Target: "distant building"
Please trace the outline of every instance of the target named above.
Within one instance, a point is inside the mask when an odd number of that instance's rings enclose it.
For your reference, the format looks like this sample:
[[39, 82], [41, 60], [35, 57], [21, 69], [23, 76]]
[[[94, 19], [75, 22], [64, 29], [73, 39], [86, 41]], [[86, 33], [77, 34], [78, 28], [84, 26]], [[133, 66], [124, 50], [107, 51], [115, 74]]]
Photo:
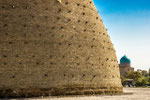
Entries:
[[143, 70], [142, 73], [142, 75], [146, 76], [147, 74], [148, 76], [148, 72], [145, 70]]
[[137, 72], [141, 72], [142, 74], [142, 70], [141, 69], [137, 69]]
[[148, 74], [149, 73], [145, 70], [138, 69], [137, 72], [140, 72], [142, 75], [147, 76]]
[[128, 58], [127, 57], [126, 55], [124, 56], [120, 59], [119, 69], [120, 67], [120, 73], [122, 76], [126, 76], [124, 75], [128, 72], [134, 71], [134, 69], [135, 68], [131, 67], [131, 60]]

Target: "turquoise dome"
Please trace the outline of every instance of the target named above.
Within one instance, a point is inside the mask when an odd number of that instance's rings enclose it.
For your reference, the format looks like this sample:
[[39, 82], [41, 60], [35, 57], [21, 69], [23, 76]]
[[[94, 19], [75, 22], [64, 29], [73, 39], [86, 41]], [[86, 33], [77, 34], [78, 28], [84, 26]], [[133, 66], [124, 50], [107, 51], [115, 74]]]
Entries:
[[129, 58], [128, 59], [126, 55], [124, 56], [120, 59], [120, 63], [129, 63], [130, 65], [131, 61]]

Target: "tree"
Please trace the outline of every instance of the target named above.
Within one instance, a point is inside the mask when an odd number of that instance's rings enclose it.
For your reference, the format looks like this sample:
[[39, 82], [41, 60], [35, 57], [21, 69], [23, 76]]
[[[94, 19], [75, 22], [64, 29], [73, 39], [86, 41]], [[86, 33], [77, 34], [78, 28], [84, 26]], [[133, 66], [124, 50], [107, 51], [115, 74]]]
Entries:
[[121, 75], [120, 77], [121, 79], [122, 84], [126, 79], [125, 77]]
[[148, 79], [149, 81], [149, 77], [147, 77], [143, 76], [143, 77], [138, 79], [136, 83], [136, 86], [145, 86], [149, 84]]
[[145, 86], [150, 85], [150, 76], [143, 76], [141, 72], [136, 72], [133, 71], [126, 73], [127, 74], [123, 77], [121, 77], [122, 80], [127, 78], [128, 79], [133, 79], [136, 86]]
[[142, 74], [140, 72], [136, 72], [133, 71], [129, 72], [126, 74], [126, 78], [133, 79], [135, 82], [135, 84], [137, 80], [142, 77]]

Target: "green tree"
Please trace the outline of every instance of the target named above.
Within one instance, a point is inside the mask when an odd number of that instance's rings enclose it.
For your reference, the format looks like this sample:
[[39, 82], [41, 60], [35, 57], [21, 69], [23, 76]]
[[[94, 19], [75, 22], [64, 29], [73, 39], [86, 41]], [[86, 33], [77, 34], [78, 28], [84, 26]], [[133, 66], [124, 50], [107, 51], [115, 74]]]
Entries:
[[135, 82], [135, 84], [137, 80], [142, 77], [142, 74], [140, 72], [136, 72], [133, 71], [129, 72], [126, 74], [126, 78], [133, 79]]
[[126, 73], [125, 77], [121, 77], [122, 81], [123, 82], [125, 81], [122, 80], [128, 79], [133, 79], [136, 86], [146, 86], [150, 84], [150, 76], [143, 76], [141, 72], [136, 72], [132, 71], [127, 73]]
[[121, 79], [122, 84], [126, 79], [125, 77], [121, 75], [120, 77]]
[[149, 87], [150, 85], [150, 76], [148, 76], [148, 77]]
[[147, 77], [143, 76], [143, 77], [138, 79], [136, 83], [136, 86], [145, 86], [149, 84], [149, 77]]

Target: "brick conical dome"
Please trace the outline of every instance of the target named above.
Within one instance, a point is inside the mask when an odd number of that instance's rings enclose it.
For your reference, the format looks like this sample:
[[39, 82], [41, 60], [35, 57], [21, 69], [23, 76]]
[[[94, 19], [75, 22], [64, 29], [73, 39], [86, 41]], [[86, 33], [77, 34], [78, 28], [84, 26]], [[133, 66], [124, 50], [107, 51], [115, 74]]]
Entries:
[[94, 5], [92, 0], [0, 0], [0, 97], [11, 96], [33, 96], [48, 95], [91, 94], [117, 94], [122, 93], [122, 86], [121, 86], [119, 69], [115, 52], [114, 48], [109, 37], [102, 21]]

